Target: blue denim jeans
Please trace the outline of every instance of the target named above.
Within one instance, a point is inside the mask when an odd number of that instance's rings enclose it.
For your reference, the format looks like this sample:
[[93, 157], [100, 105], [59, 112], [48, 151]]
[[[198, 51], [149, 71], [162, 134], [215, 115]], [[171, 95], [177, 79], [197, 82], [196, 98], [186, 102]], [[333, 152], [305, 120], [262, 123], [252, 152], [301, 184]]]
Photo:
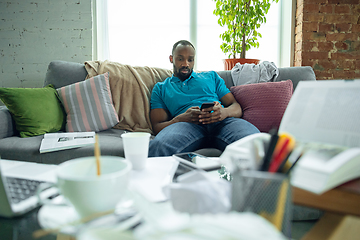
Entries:
[[196, 124], [185, 122], [180, 122], [170, 125], [159, 132], [154, 139], [150, 141], [149, 150], [149, 157], [166, 156], [170, 156], [176, 153], [195, 151], [202, 148], [210, 148], [208, 147], [216, 148], [222, 151], [226, 148], [227, 145], [236, 141], [244, 137], [255, 133], [259, 133], [259, 130], [252, 124], [240, 118], [227, 118], [222, 121], [209, 124]]

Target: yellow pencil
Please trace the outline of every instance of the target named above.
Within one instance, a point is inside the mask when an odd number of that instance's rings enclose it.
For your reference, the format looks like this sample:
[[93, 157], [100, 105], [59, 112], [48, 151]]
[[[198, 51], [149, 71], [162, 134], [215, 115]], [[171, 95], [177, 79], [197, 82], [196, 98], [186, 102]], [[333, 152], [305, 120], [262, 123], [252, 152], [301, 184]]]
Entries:
[[101, 175], [100, 160], [100, 150], [99, 145], [98, 136], [96, 133], [95, 138], [95, 146], [94, 153], [96, 161], [97, 171], [97, 175], [99, 176]]

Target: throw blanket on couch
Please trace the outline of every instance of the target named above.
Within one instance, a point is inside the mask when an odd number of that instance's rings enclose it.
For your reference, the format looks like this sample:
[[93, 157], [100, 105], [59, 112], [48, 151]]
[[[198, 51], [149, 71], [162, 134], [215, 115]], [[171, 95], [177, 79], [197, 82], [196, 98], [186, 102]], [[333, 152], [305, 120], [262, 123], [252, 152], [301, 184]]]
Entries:
[[114, 128], [132, 131], [146, 132], [153, 133], [150, 118], [150, 100], [152, 89], [157, 82], [164, 80], [172, 75], [172, 70], [168, 70], [159, 68], [143, 67], [135, 67], [105, 60], [107, 61], [89, 61], [85, 62], [85, 67], [88, 73], [87, 79], [103, 73], [110, 72], [109, 79], [111, 91], [115, 109], [118, 112], [119, 122]]

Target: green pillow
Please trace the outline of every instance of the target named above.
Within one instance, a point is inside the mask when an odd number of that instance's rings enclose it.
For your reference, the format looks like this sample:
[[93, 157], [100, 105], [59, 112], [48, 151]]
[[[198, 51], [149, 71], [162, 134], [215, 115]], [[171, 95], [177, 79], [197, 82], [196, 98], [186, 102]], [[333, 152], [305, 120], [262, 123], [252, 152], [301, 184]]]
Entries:
[[15, 122], [16, 128], [19, 132], [21, 137], [29, 137], [44, 134], [50, 132], [56, 132], [63, 129], [65, 121], [65, 113], [56, 91], [52, 85], [49, 85], [43, 88], [0, 88], [0, 98], [9, 110], [13, 117]]

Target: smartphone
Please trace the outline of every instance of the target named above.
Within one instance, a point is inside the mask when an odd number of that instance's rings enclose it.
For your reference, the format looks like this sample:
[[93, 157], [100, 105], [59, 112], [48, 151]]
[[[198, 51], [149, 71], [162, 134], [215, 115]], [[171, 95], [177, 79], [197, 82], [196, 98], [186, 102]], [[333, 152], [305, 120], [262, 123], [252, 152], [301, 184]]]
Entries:
[[182, 164], [187, 166], [186, 167], [190, 170], [199, 169], [206, 171], [212, 171], [216, 170], [221, 169], [221, 165], [218, 161], [199, 154], [194, 152], [189, 152], [185, 153], [181, 153], [175, 154], [172, 156]]
[[205, 109], [211, 107], [212, 107], [216, 104], [213, 102], [206, 102], [202, 103], [200, 110]]

